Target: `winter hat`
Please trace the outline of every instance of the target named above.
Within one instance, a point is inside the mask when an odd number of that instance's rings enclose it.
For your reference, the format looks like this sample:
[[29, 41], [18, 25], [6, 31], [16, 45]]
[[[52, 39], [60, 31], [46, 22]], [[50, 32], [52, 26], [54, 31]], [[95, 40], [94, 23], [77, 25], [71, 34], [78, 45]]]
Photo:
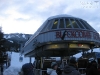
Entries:
[[51, 68], [53, 68], [58, 64], [56, 62], [52, 62], [51, 64]]
[[22, 65], [22, 70], [24, 74], [25, 75], [34, 75], [33, 72], [33, 68], [34, 68], [32, 63], [24, 63], [26, 64]]
[[70, 63], [74, 64], [77, 63], [76, 57], [72, 57], [69, 59]]

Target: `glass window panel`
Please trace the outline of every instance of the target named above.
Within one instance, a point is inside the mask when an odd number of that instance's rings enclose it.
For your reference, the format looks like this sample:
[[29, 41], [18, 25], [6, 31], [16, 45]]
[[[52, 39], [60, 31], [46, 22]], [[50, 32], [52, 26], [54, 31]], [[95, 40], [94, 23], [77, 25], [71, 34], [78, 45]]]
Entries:
[[64, 28], [64, 19], [60, 19], [60, 23], [59, 28]]
[[85, 24], [83, 20], [80, 20], [80, 21], [84, 26], [87, 30], [88, 29], [90, 28]]
[[43, 32], [47, 30], [50, 30], [50, 28], [49, 28], [52, 23], [52, 20], [48, 20], [48, 21], [44, 27], [41, 32]]
[[70, 19], [71, 22], [74, 28], [79, 28], [75, 20], [74, 19]]
[[77, 24], [81, 27], [79, 28], [85, 29], [82, 24], [83, 23], [78, 22], [80, 21], [76, 19]]
[[56, 20], [54, 21], [52, 29], [57, 29], [58, 21], [58, 19], [54, 19]]
[[84, 21], [86, 24], [86, 26], [87, 24], [90, 29], [91, 30], [95, 31], [95, 29], [90, 26], [86, 21]]
[[47, 26], [46, 31], [50, 30], [53, 23], [53, 20], [50, 20], [47, 25], [48, 27]]
[[70, 23], [69, 19], [65, 19], [66, 27], [67, 28], [72, 28], [71, 24]]

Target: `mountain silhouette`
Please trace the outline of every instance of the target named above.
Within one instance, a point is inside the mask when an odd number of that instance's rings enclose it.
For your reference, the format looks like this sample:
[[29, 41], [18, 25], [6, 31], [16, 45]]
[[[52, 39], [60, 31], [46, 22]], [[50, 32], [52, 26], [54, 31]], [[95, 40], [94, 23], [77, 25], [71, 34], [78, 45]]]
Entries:
[[21, 48], [22, 45], [23, 47], [25, 43], [32, 35], [33, 34], [28, 34], [16, 33], [13, 33], [9, 34], [4, 34], [4, 38], [6, 39], [6, 43], [5, 41], [4, 45], [7, 51], [10, 51], [19, 52]]

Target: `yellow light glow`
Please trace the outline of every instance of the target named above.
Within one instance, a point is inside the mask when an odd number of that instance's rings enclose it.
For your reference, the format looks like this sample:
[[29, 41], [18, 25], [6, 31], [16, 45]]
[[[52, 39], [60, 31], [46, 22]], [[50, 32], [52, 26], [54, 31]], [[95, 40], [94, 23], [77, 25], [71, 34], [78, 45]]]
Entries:
[[71, 44], [70, 43], [69, 48], [88, 48], [89, 50], [89, 46], [87, 44], [83, 44], [79, 46], [78, 44]]
[[57, 24], [58, 22], [59, 21], [55, 21], [54, 24]]
[[56, 44], [55, 46], [57, 46]]

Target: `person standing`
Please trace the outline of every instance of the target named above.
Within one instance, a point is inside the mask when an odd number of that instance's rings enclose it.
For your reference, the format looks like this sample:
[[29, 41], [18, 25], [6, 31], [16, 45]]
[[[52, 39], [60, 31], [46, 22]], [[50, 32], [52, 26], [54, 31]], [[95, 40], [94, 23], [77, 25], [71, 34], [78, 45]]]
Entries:
[[75, 57], [71, 57], [69, 61], [69, 64], [65, 65], [64, 70], [63, 69], [62, 75], [81, 75], [79, 71], [76, 69], [78, 69], [77, 66], [77, 61]]
[[31, 63], [27, 63], [22, 66], [23, 75], [34, 75], [33, 69], [34, 67], [35, 66]]
[[56, 71], [58, 75], [62, 75], [62, 70], [59, 68], [58, 67]]
[[91, 60], [91, 65], [89, 69], [90, 70], [88, 70], [86, 75], [99, 75], [99, 73], [97, 67], [97, 63], [94, 59], [92, 62]]
[[99, 75], [100, 75], [100, 64], [98, 64], [98, 71]]
[[52, 75], [57, 75], [56, 69], [57, 71], [58, 66], [56, 62], [52, 62], [51, 64], [51, 68], [47, 68], [47, 74]]

